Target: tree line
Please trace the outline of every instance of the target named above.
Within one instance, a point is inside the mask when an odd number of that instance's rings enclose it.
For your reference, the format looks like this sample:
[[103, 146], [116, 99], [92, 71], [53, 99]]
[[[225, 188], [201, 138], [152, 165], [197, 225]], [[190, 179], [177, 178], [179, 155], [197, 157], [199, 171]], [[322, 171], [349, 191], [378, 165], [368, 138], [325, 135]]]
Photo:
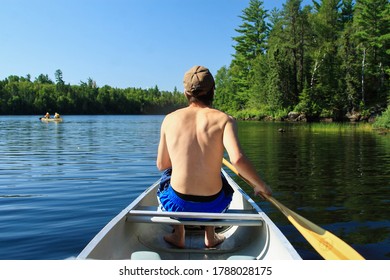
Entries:
[[62, 71], [59, 68], [55, 73], [55, 82], [51, 80], [47, 74], [41, 74], [32, 81], [30, 75], [23, 77], [12, 75], [0, 82], [0, 114], [7, 115], [12, 115], [45, 114], [47, 111], [51, 113], [58, 112], [61, 114], [165, 114], [178, 108], [185, 106], [186, 101], [182, 93], [178, 92], [175, 88], [174, 92], [160, 91], [157, 86], [149, 89], [133, 88], [120, 89], [106, 85], [102, 87], [98, 87], [93, 79], [89, 77], [86, 82], [81, 81], [79, 85], [72, 85], [64, 83]]
[[216, 97], [215, 106], [232, 114], [244, 118], [283, 118], [291, 111], [302, 112], [307, 119], [331, 118], [335, 120], [342, 120], [347, 116], [367, 116], [376, 110], [386, 108], [389, 101], [390, 23], [390, 9], [388, 0], [325, 0], [313, 1], [313, 5], [302, 6], [302, 0], [287, 0], [281, 10], [275, 9], [268, 11], [263, 8], [263, 1], [251, 0], [248, 7], [243, 10], [241, 17], [242, 23], [236, 30], [238, 36], [234, 37], [235, 51], [230, 65], [220, 68], [216, 76]]

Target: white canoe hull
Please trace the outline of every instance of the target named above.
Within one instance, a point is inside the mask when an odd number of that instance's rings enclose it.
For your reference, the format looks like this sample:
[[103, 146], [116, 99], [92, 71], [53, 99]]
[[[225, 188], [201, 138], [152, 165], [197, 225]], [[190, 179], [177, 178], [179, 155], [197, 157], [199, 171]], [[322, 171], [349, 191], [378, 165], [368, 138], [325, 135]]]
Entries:
[[[206, 223], [198, 221], [187, 221], [183, 222], [169, 218], [173, 213], [157, 211], [158, 207], [158, 201], [156, 197], [156, 193], [158, 186], [158, 181], [149, 188], [105, 226], [91, 241], [79, 255], [76, 259], [102, 259], [106, 260], [117, 259], [131, 259], [133, 253], [142, 252], [155, 252], [162, 260], [178, 260], [185, 259], [207, 260], [246, 259], [282, 260], [301, 259], [297, 252], [286, 238], [271, 220], [245, 192], [225, 173], [230, 184], [235, 190], [230, 208], [233, 213], [219, 214], [211, 214], [206, 218], [215, 218], [222, 217], [221, 219], [208, 222], [217, 224], [218, 231], [226, 236], [226, 240], [220, 245], [215, 248], [206, 248], [204, 244], [204, 231], [197, 226]], [[172, 231], [172, 224], [182, 223], [194, 225], [186, 229], [186, 249], [176, 248], [168, 244], [163, 240], [163, 236]], [[200, 213], [176, 213], [190, 218], [199, 217]]]
[[61, 122], [64, 120], [61, 118], [45, 118], [43, 117], [39, 119], [43, 122]]

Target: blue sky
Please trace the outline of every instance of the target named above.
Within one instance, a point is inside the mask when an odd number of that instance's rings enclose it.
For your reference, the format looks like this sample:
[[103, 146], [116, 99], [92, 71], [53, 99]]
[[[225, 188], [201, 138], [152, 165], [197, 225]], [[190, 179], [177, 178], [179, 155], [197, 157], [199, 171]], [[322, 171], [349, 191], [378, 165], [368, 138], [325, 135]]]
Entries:
[[[78, 84], [91, 78], [100, 86], [108, 85], [121, 88], [133, 87], [150, 88], [157, 85], [160, 90], [173, 91], [174, 87], [181, 91], [184, 72], [194, 65], [203, 65], [209, 68], [214, 75], [224, 65], [228, 66], [234, 53], [232, 37], [237, 36], [235, 29], [243, 22], [239, 17], [249, 4], [249, 0], [60, 0], [1, 0], [0, 13], [0, 80], [12, 75], [25, 76], [30, 73], [33, 81], [39, 74], [48, 74], [52, 80], [57, 69], [62, 70], [65, 83]], [[280, 8], [286, 0], [264, 1], [265, 9], [271, 10], [275, 7]], [[304, 3], [311, 3], [311, 0], [305, 0]]]

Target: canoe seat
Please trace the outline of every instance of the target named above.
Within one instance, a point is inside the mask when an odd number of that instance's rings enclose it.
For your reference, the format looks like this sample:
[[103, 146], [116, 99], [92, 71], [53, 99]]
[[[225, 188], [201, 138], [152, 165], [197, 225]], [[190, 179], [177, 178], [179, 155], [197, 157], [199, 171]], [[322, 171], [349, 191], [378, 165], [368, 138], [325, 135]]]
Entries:
[[131, 254], [131, 260], [161, 260], [161, 258], [159, 254], [155, 252], [149, 251], [136, 251]]
[[232, 225], [247, 226], [263, 226], [263, 218], [254, 210], [246, 210], [230, 209], [224, 213], [182, 212], [166, 212], [155, 209], [157, 208], [152, 206], [150, 207], [144, 206], [128, 211], [126, 220], [127, 222], [150, 223], [154, 223], [175, 225], [179, 224], [186, 225], [196, 225], [228, 226]]
[[234, 256], [230, 256], [227, 260], [256, 260], [256, 257], [252, 256], [244, 255], [232, 255]]

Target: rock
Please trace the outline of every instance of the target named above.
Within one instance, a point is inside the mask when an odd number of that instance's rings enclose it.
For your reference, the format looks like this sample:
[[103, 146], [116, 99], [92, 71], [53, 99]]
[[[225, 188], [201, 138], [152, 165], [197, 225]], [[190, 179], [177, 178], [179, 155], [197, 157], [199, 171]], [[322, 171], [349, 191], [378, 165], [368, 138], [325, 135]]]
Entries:
[[307, 122], [307, 119], [305, 114], [303, 113], [293, 112], [289, 112], [287, 118], [288, 121], [301, 122]]
[[346, 117], [352, 122], [356, 122], [360, 120], [361, 118], [361, 114], [362, 113], [358, 112], [352, 110], [351, 112], [347, 112]]
[[296, 120], [301, 114], [297, 112], [289, 112], [288, 114], [288, 118], [289, 120], [296, 121]]

